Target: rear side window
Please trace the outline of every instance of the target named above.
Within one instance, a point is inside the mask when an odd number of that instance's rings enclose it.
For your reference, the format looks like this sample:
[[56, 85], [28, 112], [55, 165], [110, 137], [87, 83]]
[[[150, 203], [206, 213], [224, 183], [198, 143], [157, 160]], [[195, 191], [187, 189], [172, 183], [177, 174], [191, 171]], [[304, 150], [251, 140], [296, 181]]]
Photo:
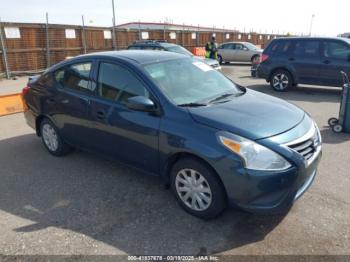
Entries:
[[347, 60], [349, 59], [350, 51], [350, 46], [345, 43], [338, 41], [326, 41], [324, 44], [324, 56], [328, 58], [339, 59], [343, 60]]
[[61, 84], [63, 88], [66, 88], [78, 91], [86, 92], [90, 92], [94, 91], [89, 79], [92, 63], [90, 62], [86, 62], [88, 63], [83, 63], [75, 64], [68, 66], [62, 69], [57, 70], [54, 74], [54, 76], [55, 80]]
[[40, 86], [46, 87], [48, 86], [52, 86], [53, 82], [53, 78], [51, 73], [46, 73], [41, 76], [40, 77], [37, 82]]
[[116, 101], [126, 102], [128, 98], [136, 96], [142, 96], [149, 97], [149, 93], [143, 83], [137, 78], [128, 70], [118, 65], [109, 63], [105, 63], [101, 63], [99, 68], [98, 85], [98, 94], [99, 96], [109, 100]]
[[289, 51], [291, 47], [291, 41], [289, 40], [277, 40], [272, 42], [267, 49], [267, 53], [270, 54], [287, 54]]
[[319, 55], [320, 45], [320, 41], [315, 40], [313, 41], [308, 40], [305, 40], [301, 41], [296, 41], [294, 49], [294, 55], [297, 57], [318, 57]]

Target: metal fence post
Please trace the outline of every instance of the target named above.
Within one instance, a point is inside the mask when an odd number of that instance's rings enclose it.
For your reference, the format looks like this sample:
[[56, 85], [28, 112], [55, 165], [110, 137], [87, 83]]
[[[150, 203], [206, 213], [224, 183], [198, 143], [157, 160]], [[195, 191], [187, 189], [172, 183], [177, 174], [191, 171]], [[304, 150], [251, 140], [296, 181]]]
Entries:
[[138, 33], [139, 37], [138, 37], [140, 41], [142, 39], [141, 34], [141, 29], [140, 20], [138, 23]]
[[86, 34], [85, 27], [84, 14], [82, 17], [82, 42], [84, 53], [85, 54], [87, 53], [86, 40]]
[[6, 74], [6, 78], [9, 79], [10, 79], [11, 75], [8, 63], [7, 53], [5, 44], [2, 31], [2, 23], [0, 18], [0, 40], [1, 48], [3, 56], [3, 60], [5, 68]]
[[45, 26], [46, 30], [46, 53], [47, 63], [47, 67], [50, 67], [51, 66], [50, 51], [49, 45], [50, 47], [49, 38], [49, 22], [48, 13], [46, 13], [46, 28]]

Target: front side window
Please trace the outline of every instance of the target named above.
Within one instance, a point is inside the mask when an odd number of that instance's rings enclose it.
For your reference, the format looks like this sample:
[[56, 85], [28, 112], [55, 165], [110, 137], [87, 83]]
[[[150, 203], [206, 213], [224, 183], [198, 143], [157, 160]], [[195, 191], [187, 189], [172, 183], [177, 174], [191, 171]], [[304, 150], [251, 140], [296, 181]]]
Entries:
[[200, 103], [205, 101], [209, 101], [214, 98], [223, 94], [229, 93], [233, 95], [237, 95], [243, 92], [232, 82], [222, 74], [218, 72], [208, 65], [197, 59], [191, 58], [184, 58], [145, 65], [144, 67], [147, 73], [165, 95], [176, 105], [181, 105], [191, 103]]
[[87, 92], [93, 92], [92, 85], [90, 85], [90, 74], [92, 65], [91, 61], [86, 63], [82, 63], [70, 65], [62, 69], [57, 70], [54, 74], [54, 76], [55, 80], [61, 84], [63, 88], [66, 88], [78, 91]]
[[297, 41], [295, 44], [294, 51], [294, 55], [297, 57], [316, 57], [319, 55], [320, 43], [319, 41], [313, 41], [305, 40], [303, 41]]
[[346, 44], [338, 41], [328, 41], [324, 43], [324, 56], [328, 58], [332, 58], [336, 59], [347, 60], [349, 59], [350, 52], [350, 48], [349, 45]]
[[136, 96], [142, 96], [149, 97], [149, 93], [142, 82], [137, 78], [128, 70], [123, 67], [116, 64], [106, 63], [101, 63], [99, 68], [98, 85], [98, 95], [103, 98], [114, 101], [126, 102], [128, 98]]

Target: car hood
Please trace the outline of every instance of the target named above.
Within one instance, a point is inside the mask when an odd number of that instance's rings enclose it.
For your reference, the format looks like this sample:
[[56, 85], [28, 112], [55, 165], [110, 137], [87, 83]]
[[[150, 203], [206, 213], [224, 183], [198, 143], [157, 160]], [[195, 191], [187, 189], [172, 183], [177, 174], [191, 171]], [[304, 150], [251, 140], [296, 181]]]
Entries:
[[221, 130], [228, 131], [241, 136], [254, 140], [270, 137], [286, 132], [299, 124], [305, 116], [305, 112], [299, 108], [291, 104], [280, 99], [247, 89], [245, 94], [234, 98], [227, 102], [212, 104], [208, 106], [204, 107], [189, 108], [189, 111], [195, 121], [202, 124]]

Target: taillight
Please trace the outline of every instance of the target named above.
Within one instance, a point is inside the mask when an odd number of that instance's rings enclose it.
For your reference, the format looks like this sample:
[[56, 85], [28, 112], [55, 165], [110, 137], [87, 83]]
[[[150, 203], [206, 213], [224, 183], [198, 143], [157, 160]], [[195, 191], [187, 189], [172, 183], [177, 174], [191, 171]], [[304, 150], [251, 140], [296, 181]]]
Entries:
[[264, 62], [264, 61], [268, 60], [269, 56], [266, 54], [262, 54], [260, 57], [260, 63]]
[[27, 86], [23, 88], [22, 91], [22, 96], [26, 95], [29, 91], [31, 89], [29, 88], [31, 87]]

